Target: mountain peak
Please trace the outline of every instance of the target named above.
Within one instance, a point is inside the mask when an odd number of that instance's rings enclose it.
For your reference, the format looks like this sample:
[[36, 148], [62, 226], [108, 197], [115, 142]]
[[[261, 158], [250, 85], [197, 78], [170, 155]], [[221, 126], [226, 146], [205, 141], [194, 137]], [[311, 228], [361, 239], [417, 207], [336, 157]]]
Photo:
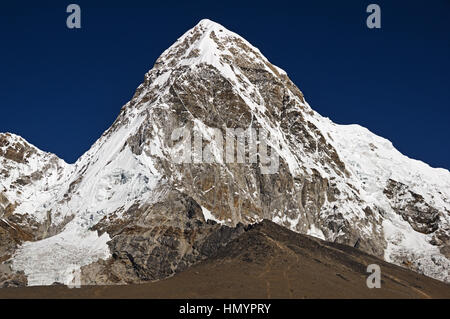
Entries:
[[197, 27], [204, 28], [202, 29], [208, 30], [212, 30], [217, 29], [215, 30], [224, 29], [226, 30], [222, 25], [209, 19], [206, 18], [201, 20], [198, 23], [194, 28]]
[[18, 135], [11, 133], [7, 132], [5, 133], [0, 133], [0, 157], [7, 160], [11, 160], [19, 162], [25, 161], [25, 153], [29, 155], [34, 153], [41, 152], [41, 151], [31, 144], [27, 142], [24, 138]]
[[[183, 67], [187, 66], [192, 67], [202, 64], [210, 65], [215, 67], [225, 75], [230, 75], [231, 70], [225, 65], [232, 65], [234, 68], [237, 64], [262, 68], [270, 72], [277, 70], [278, 75], [286, 72], [270, 64], [267, 58], [255, 47], [241, 36], [229, 30], [220, 24], [208, 19], [203, 19], [181, 36], [173, 45], [163, 52], [156, 62], [155, 67], [167, 66], [173, 69], [174, 67], [179, 66]], [[240, 60], [240, 64], [237, 60]]]
[[[101, 259], [109, 259], [120, 271], [112, 276], [127, 282], [165, 278], [193, 261], [191, 256], [200, 256], [191, 237], [208, 233], [196, 230], [209, 218], [228, 225], [252, 224], [266, 218], [295, 231], [338, 243], [355, 246], [366, 252], [445, 281], [449, 281], [450, 221], [450, 176], [433, 169], [427, 169], [401, 154], [387, 141], [358, 126], [338, 126], [312, 110], [300, 91], [284, 72], [270, 63], [259, 50], [237, 34], [210, 20], [204, 19], [182, 36], [161, 55], [111, 127], [73, 166], [53, 165], [40, 170], [37, 164], [48, 164], [37, 157], [15, 170], [4, 184], [9, 202], [18, 204], [13, 214], [30, 214], [30, 225], [38, 224], [49, 229], [36, 235], [44, 240], [26, 244], [15, 253], [12, 269], [24, 272], [31, 286], [65, 281], [68, 269], [84, 267]], [[229, 129], [234, 149], [234, 136], [247, 128], [270, 133], [270, 139], [262, 135], [264, 144], [269, 144], [274, 169], [270, 176], [262, 172], [262, 164], [236, 158], [224, 160], [224, 146], [228, 146]], [[180, 128], [188, 132], [181, 141], [174, 138]], [[215, 156], [212, 162], [201, 156], [203, 149]], [[247, 139], [238, 137], [235, 145], [245, 147]], [[201, 136], [201, 151], [197, 151], [195, 134]], [[87, 271], [97, 280], [96, 267]], [[134, 264], [144, 271], [136, 275]], [[194, 134], [194, 155], [190, 143]], [[177, 245], [167, 244], [166, 238]], [[126, 262], [132, 256], [133, 263]]]
[[7, 142], [5, 141], [7, 141], [11, 143], [18, 142], [24, 142], [28, 144], [26, 140], [20, 136], [13, 133], [7, 132], [3, 132], [5, 133], [0, 132], [0, 140]]

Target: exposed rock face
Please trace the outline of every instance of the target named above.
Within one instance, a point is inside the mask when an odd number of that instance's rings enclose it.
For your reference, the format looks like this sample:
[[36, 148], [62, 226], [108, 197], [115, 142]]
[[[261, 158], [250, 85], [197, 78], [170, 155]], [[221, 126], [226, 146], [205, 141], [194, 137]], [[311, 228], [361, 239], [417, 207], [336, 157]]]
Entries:
[[[292, 230], [351, 246], [441, 280], [449, 281], [448, 239], [450, 232], [450, 173], [404, 157], [387, 141], [358, 126], [337, 125], [313, 111], [298, 88], [292, 83], [285, 72], [271, 64], [256, 48], [236, 34], [209, 20], [202, 20], [197, 26], [187, 32], [160, 56], [131, 100], [122, 109], [116, 121], [75, 165], [69, 165], [20, 141], [16, 148], [4, 141], [1, 148], [3, 176], [9, 176], [0, 197], [0, 210], [9, 211], [8, 220], [17, 216], [27, 221], [21, 226], [30, 229], [31, 240], [42, 240], [20, 246], [12, 260], [13, 270], [25, 272], [31, 285], [66, 281], [66, 269], [82, 268], [84, 283], [131, 283], [167, 277], [205, 258], [240, 232], [227, 227], [269, 219]], [[249, 140], [237, 140], [236, 146], [246, 146], [245, 161], [238, 163], [238, 154], [233, 152], [233, 162], [225, 159], [226, 138], [233, 140], [236, 129], [253, 130], [265, 139], [259, 141], [258, 154], [251, 158]], [[201, 134], [204, 138], [201, 150], [195, 149], [189, 160], [180, 162], [187, 144]], [[277, 158], [275, 170], [267, 174], [267, 169], [275, 162], [266, 163], [261, 153], [261, 142], [269, 144], [270, 159]], [[39, 267], [44, 273], [37, 275], [31, 260], [44, 248], [55, 253], [40, 256]], [[174, 137], [174, 132], [181, 128], [190, 133], [189, 137]], [[205, 223], [204, 218], [218, 220], [228, 226]], [[38, 157], [40, 162], [29, 169], [29, 159]], [[15, 188], [34, 197], [13, 194]], [[17, 247], [9, 244], [5, 249], [10, 254]]]
[[409, 190], [408, 186], [390, 179], [384, 192], [388, 198], [392, 203], [392, 208], [406, 220], [412, 227], [415, 231], [426, 234], [434, 233], [435, 231], [439, 229], [439, 211], [425, 202], [424, 197]]
[[242, 224], [235, 228], [220, 225], [213, 221], [204, 221], [201, 208], [192, 198], [173, 190], [168, 190], [167, 194], [162, 202], [158, 202], [152, 205], [134, 206], [124, 213], [122, 220], [118, 221], [104, 219], [94, 227], [99, 232], [107, 231], [113, 239], [108, 244], [112, 255], [110, 259], [89, 265], [82, 268], [82, 284], [119, 284], [143, 282], [153, 280], [162, 279], [184, 270], [191, 265], [212, 255], [221, 247], [242, 233], [244, 229]]
[[23, 272], [13, 272], [8, 264], [1, 264], [0, 267], [0, 287], [2, 288], [6, 288], [23, 287], [27, 285], [27, 278], [24, 274]]

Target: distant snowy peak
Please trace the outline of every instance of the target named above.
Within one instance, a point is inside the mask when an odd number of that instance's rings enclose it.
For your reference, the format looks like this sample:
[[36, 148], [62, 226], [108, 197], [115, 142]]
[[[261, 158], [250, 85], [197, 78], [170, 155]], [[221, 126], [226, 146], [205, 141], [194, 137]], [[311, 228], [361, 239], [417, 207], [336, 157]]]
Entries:
[[[418, 193], [424, 196], [427, 201], [441, 209], [450, 209], [449, 203], [450, 193], [450, 172], [442, 168], [433, 168], [424, 162], [412, 159], [402, 154], [394, 147], [390, 141], [374, 134], [367, 129], [358, 125], [338, 125], [333, 123], [327, 119], [322, 118], [318, 124], [322, 130], [329, 132], [335, 138], [332, 142], [346, 163], [348, 168], [364, 183], [360, 186], [371, 193], [371, 188], [378, 184], [378, 186], [387, 186], [389, 180], [394, 180], [400, 183], [407, 185], [411, 191]], [[369, 180], [375, 184], [368, 183]]]
[[40, 150], [33, 145], [29, 143], [23, 138], [15, 134], [9, 133], [0, 133], [0, 149], [1, 155], [4, 161], [8, 160], [23, 164], [28, 163], [28, 160], [35, 154], [40, 156], [51, 155], [48, 153], [46, 153]]
[[[230, 225], [254, 223], [263, 219], [270, 219], [297, 232], [310, 234], [327, 240], [358, 247], [367, 252], [441, 280], [450, 281], [450, 173], [408, 158], [397, 151], [390, 142], [357, 125], [338, 125], [314, 111], [284, 71], [270, 63], [257, 48], [235, 33], [205, 18], [183, 35], [159, 57], [132, 98], [121, 110], [115, 122], [75, 164], [69, 165], [53, 155], [38, 150], [15, 135], [0, 136], [0, 167], [2, 195], [15, 205], [9, 212], [18, 215], [27, 215], [44, 230], [41, 241], [28, 243], [19, 249], [13, 259], [14, 269], [24, 271], [32, 284], [49, 284], [67, 277], [67, 269], [76, 269], [114, 254], [123, 257], [109, 261], [120, 269], [128, 269], [113, 275], [125, 282], [163, 278], [187, 266], [183, 258], [196, 251], [190, 236], [193, 225], [200, 225], [207, 219]], [[172, 139], [172, 133], [179, 128], [200, 132], [214, 155], [219, 153], [222, 147], [211, 138], [213, 129], [250, 128], [270, 132], [270, 149], [279, 156], [279, 168], [274, 174], [263, 174], [259, 166], [252, 163], [177, 163], [173, 156], [181, 145]], [[162, 260], [171, 266], [160, 270]], [[107, 280], [101, 275], [97, 280]]]
[[35, 171], [45, 169], [51, 164], [53, 164], [63, 169], [70, 167], [66, 162], [58, 157], [54, 154], [42, 151], [19, 136], [11, 133], [0, 133], [0, 167], [11, 169], [15, 168], [15, 167], [23, 169], [26, 171]]
[[0, 133], [0, 194], [7, 199], [10, 210], [14, 207], [16, 212], [27, 213], [33, 215], [37, 206], [44, 200], [48, 200], [49, 198], [41, 195], [52, 190], [62, 181], [70, 169], [70, 165], [65, 162], [54, 154], [43, 152], [31, 144], [21, 137], [10, 133]]

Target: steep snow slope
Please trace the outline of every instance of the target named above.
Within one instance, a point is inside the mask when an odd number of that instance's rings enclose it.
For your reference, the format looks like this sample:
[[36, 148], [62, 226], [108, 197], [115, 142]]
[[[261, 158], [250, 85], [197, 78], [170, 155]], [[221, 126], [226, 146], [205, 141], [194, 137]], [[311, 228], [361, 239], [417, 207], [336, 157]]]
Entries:
[[[116, 121], [91, 148], [74, 165], [60, 164], [61, 168], [48, 176], [48, 188], [12, 211], [18, 216], [28, 213], [36, 223], [47, 223], [53, 237], [22, 245], [12, 259], [12, 269], [25, 272], [31, 285], [70, 281], [71, 270], [90, 264], [98, 259], [107, 259], [119, 269], [128, 269], [114, 274], [125, 281], [159, 279], [186, 266], [186, 256], [197, 253], [189, 234], [192, 222], [180, 217], [201, 220], [197, 213], [230, 225], [253, 222], [268, 218], [295, 231], [358, 247], [370, 253], [444, 281], [449, 281], [450, 219], [450, 172], [404, 157], [386, 140], [357, 125], [338, 125], [314, 112], [284, 71], [273, 65], [254, 47], [240, 36], [209, 20], [204, 20], [187, 32], [159, 57], [130, 102], [123, 107]], [[262, 163], [225, 163], [221, 157], [223, 149], [213, 137], [217, 130], [226, 136], [226, 128], [252, 128], [271, 136], [267, 141], [273, 152], [280, 156], [275, 174], [265, 174]], [[181, 143], [172, 138], [172, 132], [180, 127], [203, 135], [216, 161], [212, 163], [178, 163]], [[170, 271], [145, 271], [145, 276], [135, 269], [151, 270], [159, 258], [168, 263]], [[13, 198], [11, 186], [5, 181], [6, 196]], [[170, 240], [160, 234], [168, 231]], [[95, 269], [105, 267], [101, 262]]]
[[[418, 270], [429, 276], [443, 280], [449, 281], [450, 264], [448, 259], [441, 254], [440, 247], [436, 243], [446, 242], [447, 248], [450, 225], [450, 171], [439, 168], [432, 168], [423, 162], [408, 158], [395, 149], [391, 142], [372, 133], [365, 128], [358, 125], [336, 125], [328, 119], [318, 117], [317, 125], [332, 137], [331, 141], [346, 164], [347, 168], [352, 172], [352, 184], [359, 186], [360, 196], [364, 201], [376, 207], [384, 214], [383, 225], [384, 234], [387, 244], [384, 256], [386, 261], [407, 265], [414, 270]], [[386, 194], [392, 183], [402, 185], [406, 192], [391, 198]], [[416, 218], [408, 218], [405, 208], [412, 202], [415, 204]], [[415, 229], [422, 217], [425, 229]], [[433, 229], [433, 222], [439, 224], [438, 229]], [[431, 208], [434, 219], [428, 216]]]
[[[43, 223], [49, 218], [48, 214], [47, 205], [55, 198], [60, 186], [70, 173], [71, 166], [66, 163], [53, 154], [43, 152], [20, 137], [10, 133], [2, 133], [0, 136], [0, 217], [4, 219], [12, 215], [13, 211], [16, 216], [22, 216], [22, 220], [32, 219], [38, 223]], [[36, 207], [43, 207], [38, 211]]]
[[[21, 246], [16, 253], [14, 260], [14, 269], [23, 270], [28, 277], [28, 285], [49, 285], [55, 282], [70, 282], [73, 276], [73, 271], [100, 259], [106, 259], [111, 256], [107, 244], [110, 239], [107, 233], [98, 236], [96, 232], [89, 229], [96, 224], [106, 215], [128, 209], [136, 201], [145, 200], [159, 179], [157, 171], [153, 170], [150, 161], [144, 162], [132, 154], [129, 148], [122, 149], [129, 135], [133, 133], [133, 127], [128, 124], [112, 133], [99, 139], [90, 150], [79, 159], [71, 168], [71, 172], [50, 199], [41, 204], [37, 203], [34, 207], [35, 216], [40, 217], [46, 211], [51, 211], [51, 224], [59, 227], [62, 231], [54, 236], [35, 242], [28, 242]], [[137, 126], [143, 118], [136, 118]]]

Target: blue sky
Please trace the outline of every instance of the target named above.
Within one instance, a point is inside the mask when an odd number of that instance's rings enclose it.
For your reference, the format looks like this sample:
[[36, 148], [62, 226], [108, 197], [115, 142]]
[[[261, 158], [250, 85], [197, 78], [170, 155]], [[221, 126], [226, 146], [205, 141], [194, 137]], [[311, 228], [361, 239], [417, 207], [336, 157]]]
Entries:
[[[151, 1], [60, 1], [24, 1], [0, 4], [0, 32], [2, 46], [0, 52], [0, 132], [12, 132], [20, 135], [41, 149], [52, 152], [72, 163], [89, 148], [114, 121], [122, 105], [128, 101], [159, 55], [181, 35], [203, 18], [209, 18], [238, 33], [261, 50], [270, 61], [285, 70], [297, 86], [302, 90], [311, 106], [320, 113], [341, 124], [357, 123], [390, 140], [404, 155], [424, 161], [435, 167], [450, 168], [449, 126], [450, 112], [450, 1], [373, 1], [381, 6], [382, 29], [367, 29], [365, 10], [370, 1], [275, 1], [166, 1], [155, 3]], [[79, 31], [66, 28], [66, 8], [72, 2], [81, 6], [82, 27]]]

